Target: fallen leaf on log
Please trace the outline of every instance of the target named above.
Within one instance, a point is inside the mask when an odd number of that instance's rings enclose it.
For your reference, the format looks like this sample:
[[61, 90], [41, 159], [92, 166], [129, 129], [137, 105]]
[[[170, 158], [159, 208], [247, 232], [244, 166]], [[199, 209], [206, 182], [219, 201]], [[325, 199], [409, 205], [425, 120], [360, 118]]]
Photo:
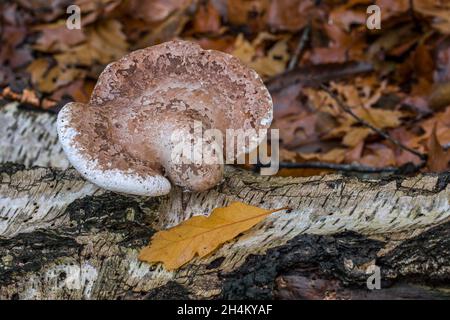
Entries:
[[201, 216], [195, 216], [170, 229], [158, 232], [151, 238], [151, 244], [140, 251], [139, 260], [152, 263], [157, 262], [163, 262], [165, 266], [168, 270], [176, 269], [182, 266], [191, 260], [197, 255], [202, 258], [215, 250], [222, 244], [234, 238], [243, 232], [251, 228], [263, 220], [270, 214], [277, 211], [284, 210], [285, 208], [271, 210], [255, 207], [238, 202], [234, 202], [227, 207], [219, 208], [214, 209], [209, 217]]

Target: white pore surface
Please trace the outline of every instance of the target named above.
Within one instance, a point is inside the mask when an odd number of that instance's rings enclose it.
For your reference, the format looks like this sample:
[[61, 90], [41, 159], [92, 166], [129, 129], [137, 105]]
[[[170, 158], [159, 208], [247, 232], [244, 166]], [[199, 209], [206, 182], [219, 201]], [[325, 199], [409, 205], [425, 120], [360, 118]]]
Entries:
[[[273, 119], [273, 110], [271, 107], [270, 109], [267, 113], [266, 116], [261, 119], [260, 123], [263, 127], [264, 126], [270, 127], [271, 124]], [[273, 99], [271, 98], [270, 98], [271, 100]], [[273, 104], [272, 101], [271, 104]]]
[[[127, 172], [117, 169], [111, 169], [105, 170], [99, 167], [97, 159], [88, 159], [83, 152], [85, 146], [81, 146], [75, 142], [75, 137], [79, 134], [83, 133], [77, 132], [71, 125], [71, 119], [72, 111], [71, 104], [67, 104], [58, 114], [57, 124], [57, 128], [59, 140], [70, 162], [73, 166], [85, 179], [98, 186], [108, 190], [136, 195], [149, 196], [158, 196], [168, 194], [171, 188], [170, 182], [164, 177], [160, 175], [150, 176], [140, 176], [130, 168]], [[99, 137], [91, 137], [94, 139]]]

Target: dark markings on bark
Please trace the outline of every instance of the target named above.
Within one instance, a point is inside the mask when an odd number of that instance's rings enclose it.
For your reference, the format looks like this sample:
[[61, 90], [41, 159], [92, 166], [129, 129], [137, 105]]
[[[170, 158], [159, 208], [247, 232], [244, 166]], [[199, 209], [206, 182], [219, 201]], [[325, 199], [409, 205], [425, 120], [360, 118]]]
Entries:
[[345, 269], [345, 261], [351, 261], [356, 265], [364, 264], [375, 258], [376, 254], [383, 246], [383, 242], [369, 239], [353, 232], [345, 232], [331, 236], [325, 236], [304, 234], [296, 237], [285, 245], [268, 250], [267, 254], [263, 256], [257, 255], [252, 255], [248, 257], [243, 265], [231, 273], [223, 275], [224, 280], [221, 298], [230, 299], [273, 299], [275, 291], [275, 280], [278, 275], [296, 268], [318, 269], [319, 273], [330, 277], [334, 277], [350, 283], [360, 282], [365, 284], [366, 274], [360, 271], [350, 272]]
[[[124, 238], [117, 244], [122, 247], [140, 248], [146, 245], [155, 231], [146, 222], [150, 217], [141, 210], [142, 203], [140, 203], [133, 198], [113, 193], [107, 193], [99, 196], [91, 196], [76, 200], [67, 207], [66, 211], [70, 218], [69, 224], [57, 231], [47, 230], [39, 230], [29, 233], [20, 234], [10, 239], [0, 238], [0, 285], [10, 283], [14, 275], [22, 275], [27, 272], [38, 271], [48, 263], [54, 262], [56, 258], [77, 256], [82, 247], [75, 238], [82, 235], [91, 235], [96, 232], [106, 231], [119, 234]], [[147, 208], [158, 207], [160, 199], [151, 198], [145, 203]]]
[[0, 238], [0, 286], [12, 282], [15, 275], [21, 275], [27, 272], [39, 271], [42, 267], [60, 257], [77, 255], [82, 246], [76, 242], [73, 238], [55, 233], [49, 230], [43, 231], [40, 230], [29, 233], [24, 233], [10, 239], [4, 239]]
[[437, 192], [444, 190], [450, 182], [450, 172], [446, 172], [441, 174], [440, 174], [438, 178], [436, 189], [437, 189]]
[[25, 165], [14, 163], [8, 162], [6, 163], [0, 163], [0, 173], [3, 173], [8, 175], [12, 175], [17, 172], [24, 170], [25, 170]]
[[181, 300], [190, 299], [190, 292], [186, 288], [174, 281], [169, 281], [168, 283], [162, 286], [150, 291], [143, 299], [150, 300]]
[[135, 198], [110, 192], [104, 194], [97, 196], [89, 196], [76, 200], [67, 207], [66, 211], [71, 219], [71, 230], [81, 233], [87, 233], [93, 229], [101, 231], [108, 231], [125, 235], [125, 239], [120, 243], [122, 246], [135, 247], [140, 247], [146, 244], [155, 231], [148, 225], [155, 219], [151, 214], [149, 215], [143, 211], [142, 206], [145, 206], [146, 210], [152, 212], [152, 208], [159, 208], [160, 198], [150, 198], [145, 203], [139, 202]]
[[[449, 275], [450, 263], [450, 222], [433, 228], [414, 238], [403, 243], [386, 255], [376, 259], [375, 265], [379, 267], [381, 272], [381, 290], [368, 290], [364, 279], [357, 279], [346, 284], [337, 277], [329, 277], [318, 266], [296, 267], [277, 277], [274, 297], [280, 299], [368, 299], [372, 300], [385, 299], [450, 299], [450, 279]], [[370, 277], [370, 273], [364, 277]]]
[[377, 260], [377, 264], [384, 272], [383, 277], [388, 279], [403, 278], [408, 279], [408, 281], [421, 284], [425, 283], [428, 285], [445, 286], [450, 289], [450, 222], [448, 222], [437, 226], [427, 231], [412, 239], [403, 242], [391, 252]]

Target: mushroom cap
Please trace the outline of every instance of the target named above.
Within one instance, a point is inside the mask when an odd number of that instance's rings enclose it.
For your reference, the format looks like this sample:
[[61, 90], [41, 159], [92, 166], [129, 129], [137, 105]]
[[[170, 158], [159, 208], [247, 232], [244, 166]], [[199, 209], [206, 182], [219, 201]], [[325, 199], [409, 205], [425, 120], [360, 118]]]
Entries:
[[[59, 112], [57, 124], [59, 139], [71, 163], [86, 179], [103, 188], [118, 192], [154, 196], [167, 194], [171, 187], [164, 174], [173, 182], [190, 190], [201, 191], [212, 187], [222, 179], [223, 164], [174, 165], [171, 161], [169, 151], [175, 146], [168, 138], [174, 131], [182, 129], [188, 134], [193, 132], [193, 122], [202, 122], [203, 129], [217, 129], [225, 135], [227, 129], [259, 130], [268, 128], [272, 120], [272, 101], [269, 93], [257, 73], [244, 65], [237, 58], [222, 52], [202, 49], [199, 45], [186, 41], [176, 40], [133, 52], [108, 65], [100, 76], [88, 104], [69, 103]], [[263, 137], [259, 136], [258, 142], [236, 153], [249, 152]]]

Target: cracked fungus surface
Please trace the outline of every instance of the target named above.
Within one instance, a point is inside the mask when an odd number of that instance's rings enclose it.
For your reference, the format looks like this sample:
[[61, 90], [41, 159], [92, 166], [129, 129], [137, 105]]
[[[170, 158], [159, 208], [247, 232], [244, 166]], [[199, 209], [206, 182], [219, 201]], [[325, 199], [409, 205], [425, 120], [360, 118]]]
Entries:
[[171, 187], [165, 181], [164, 174], [177, 184], [183, 179], [211, 180], [204, 186], [213, 184], [221, 179], [222, 165], [170, 165], [170, 153], [174, 146], [170, 140], [171, 134], [177, 130], [184, 130], [185, 134], [193, 133], [194, 121], [201, 121], [204, 130], [211, 128], [218, 129], [225, 135], [225, 129], [268, 129], [272, 119], [272, 100], [260, 77], [252, 70], [243, 65], [238, 59], [222, 52], [201, 49], [198, 45], [185, 41], [172, 41], [163, 44], [136, 51], [107, 66], [100, 76], [91, 98], [89, 104], [72, 103], [64, 107], [59, 116], [58, 129], [61, 142], [72, 163], [88, 180], [92, 179], [92, 172], [98, 170], [103, 176], [107, 170], [112, 175], [127, 175], [131, 178], [147, 184], [146, 177], [161, 176], [158, 182], [165, 184], [159, 191], [162, 195]]

